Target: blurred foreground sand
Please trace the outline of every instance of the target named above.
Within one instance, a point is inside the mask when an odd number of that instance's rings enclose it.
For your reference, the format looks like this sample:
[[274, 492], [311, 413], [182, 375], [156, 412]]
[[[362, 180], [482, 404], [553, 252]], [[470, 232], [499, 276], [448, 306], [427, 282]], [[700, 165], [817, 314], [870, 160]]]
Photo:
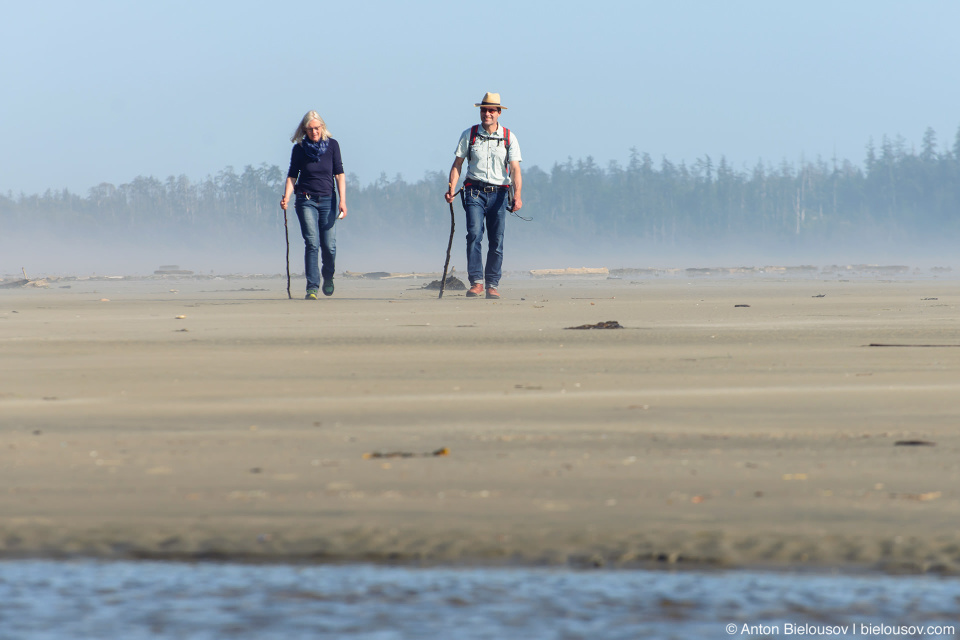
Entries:
[[[960, 572], [960, 347], [918, 345], [960, 345], [960, 281], [786, 278], [753, 276], [741, 278], [505, 279], [500, 302], [420, 290], [423, 281], [338, 279], [336, 296], [313, 302], [286, 299], [285, 281], [274, 279], [167, 279], [58, 281], [46, 289], [0, 290], [0, 557], [81, 555], [135, 557], [497, 564], [801, 566]], [[624, 330], [572, 331], [564, 327], [617, 319]], [[393, 452], [415, 453], [416, 457], [364, 457]], [[446, 447], [447, 456], [419, 456]], [[870, 347], [871, 342], [918, 346]]]

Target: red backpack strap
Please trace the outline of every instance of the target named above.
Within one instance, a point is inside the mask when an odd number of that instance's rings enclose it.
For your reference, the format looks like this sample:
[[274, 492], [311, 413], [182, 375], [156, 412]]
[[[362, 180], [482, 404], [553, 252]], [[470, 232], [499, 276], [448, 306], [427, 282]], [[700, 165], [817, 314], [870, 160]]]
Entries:
[[471, 127], [469, 140], [468, 147], [467, 159], [468, 165], [472, 160], [472, 146], [474, 145], [480, 125], [476, 124]]

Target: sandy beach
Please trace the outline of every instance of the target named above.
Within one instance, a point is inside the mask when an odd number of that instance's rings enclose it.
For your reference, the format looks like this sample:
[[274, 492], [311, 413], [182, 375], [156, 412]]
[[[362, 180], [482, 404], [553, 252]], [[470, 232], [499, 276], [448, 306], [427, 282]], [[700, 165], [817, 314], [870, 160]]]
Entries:
[[[288, 301], [285, 278], [193, 277], [50, 279], [47, 287], [0, 290], [0, 557], [210, 558], [274, 561], [633, 566], [798, 567], [960, 573], [960, 281], [954, 277], [870, 274], [680, 273], [504, 279], [501, 301], [465, 298], [462, 291], [423, 291], [424, 280], [338, 278], [334, 297], [304, 302], [300, 280]], [[617, 320], [623, 329], [570, 330], [565, 327]]]

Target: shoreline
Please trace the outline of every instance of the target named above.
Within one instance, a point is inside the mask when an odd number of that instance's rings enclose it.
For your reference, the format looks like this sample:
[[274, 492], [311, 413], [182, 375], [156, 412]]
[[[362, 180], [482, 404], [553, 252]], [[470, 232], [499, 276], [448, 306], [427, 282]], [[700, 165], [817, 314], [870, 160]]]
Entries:
[[[67, 538], [57, 539], [52, 529], [33, 530], [29, 528], [3, 531], [4, 545], [0, 552], [0, 561], [67, 561], [208, 563], [223, 564], [315, 566], [369, 565], [413, 568], [546, 569], [633, 571], [760, 572], [817, 575], [930, 575], [956, 578], [960, 573], [954, 564], [917, 559], [917, 555], [953, 554], [957, 540], [941, 540], [942, 545], [917, 544], [916, 538], [902, 545], [902, 551], [891, 555], [889, 549], [900, 545], [892, 539], [830, 536], [828, 549], [818, 548], [820, 541], [816, 536], [763, 534], [739, 539], [693, 534], [680, 544], [668, 543], [656, 547], [657, 541], [677, 536], [676, 530], [647, 538], [631, 534], [629, 543], [608, 540], [590, 547], [577, 539], [569, 541], [570, 550], [531, 551], [544, 543], [539, 539], [517, 540], [517, 547], [505, 546], [485, 538], [445, 537], [443, 533], [418, 531], [396, 538], [396, 546], [383, 545], [382, 531], [348, 531], [318, 539], [314, 534], [283, 540], [285, 532], [265, 540], [263, 534], [225, 536], [222, 530], [210, 530], [209, 537], [183, 544], [183, 529], [170, 529], [167, 539], [157, 540], [157, 530], [126, 529], [120, 536], [109, 528], [71, 531]], [[718, 548], [752, 547], [751, 551], [724, 555], [695, 555], [698, 542], [714, 551]], [[178, 546], [195, 548], [171, 549], [168, 540], [176, 537]], [[22, 545], [16, 540], [24, 535], [31, 537], [30, 545]], [[377, 545], [366, 546], [373, 537]], [[815, 558], [807, 552], [823, 553]]]
[[[847, 276], [859, 278], [897, 278], [912, 279], [960, 277], [950, 265], [920, 267], [907, 264], [855, 263], [833, 263], [826, 264], [796, 264], [722, 265], [690, 267], [668, 266], [625, 267], [578, 267], [521, 269], [504, 272], [503, 278], [511, 281], [530, 279], [550, 281], [568, 279], [574, 282], [587, 282], [593, 280], [615, 280], [627, 277], [653, 278], [670, 277], [692, 277], [700, 279], [736, 277], [781, 278], [829, 278]], [[138, 281], [155, 280], [273, 280], [286, 278], [285, 273], [198, 272], [175, 265], [162, 265], [152, 273], [124, 274], [71, 274], [42, 272], [29, 278], [24, 270], [18, 274], [0, 274], [0, 288], [19, 286], [38, 280], [61, 281], [93, 281], [116, 280]], [[343, 271], [336, 276], [340, 280], [427, 280], [440, 278], [441, 272], [425, 272]], [[304, 275], [300, 272], [291, 272], [291, 278], [302, 280]], [[449, 275], [466, 277], [454, 267]]]
[[[46, 288], [0, 289], [0, 447], [7, 459], [0, 472], [0, 559], [73, 557], [264, 562], [369, 562], [423, 566], [535, 566], [915, 572], [960, 574], [959, 451], [960, 348], [870, 348], [868, 344], [960, 345], [960, 283], [950, 278], [866, 275], [848, 280], [799, 277], [684, 277], [612, 279], [589, 277], [505, 278], [502, 301], [469, 300], [449, 289], [441, 301], [418, 280], [338, 278], [336, 296], [315, 302], [288, 300], [277, 278], [85, 279]], [[568, 331], [567, 327], [617, 319], [622, 330]], [[423, 455], [445, 447], [448, 456]]]

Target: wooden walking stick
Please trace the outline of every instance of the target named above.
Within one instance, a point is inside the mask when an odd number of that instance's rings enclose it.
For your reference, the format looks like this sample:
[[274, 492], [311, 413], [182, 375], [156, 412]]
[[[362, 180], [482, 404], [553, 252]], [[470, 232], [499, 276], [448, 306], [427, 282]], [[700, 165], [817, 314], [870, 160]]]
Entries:
[[455, 227], [455, 217], [453, 203], [449, 203], [450, 208], [451, 224], [450, 234], [446, 254], [446, 258], [444, 266], [439, 295], [438, 298], [442, 298], [445, 286], [450, 258]]
[[291, 290], [290, 265], [289, 258], [290, 245], [289, 240], [287, 213], [286, 209], [283, 209], [284, 217], [284, 223], [286, 246], [286, 265], [287, 287], [288, 299], [292, 299]]

